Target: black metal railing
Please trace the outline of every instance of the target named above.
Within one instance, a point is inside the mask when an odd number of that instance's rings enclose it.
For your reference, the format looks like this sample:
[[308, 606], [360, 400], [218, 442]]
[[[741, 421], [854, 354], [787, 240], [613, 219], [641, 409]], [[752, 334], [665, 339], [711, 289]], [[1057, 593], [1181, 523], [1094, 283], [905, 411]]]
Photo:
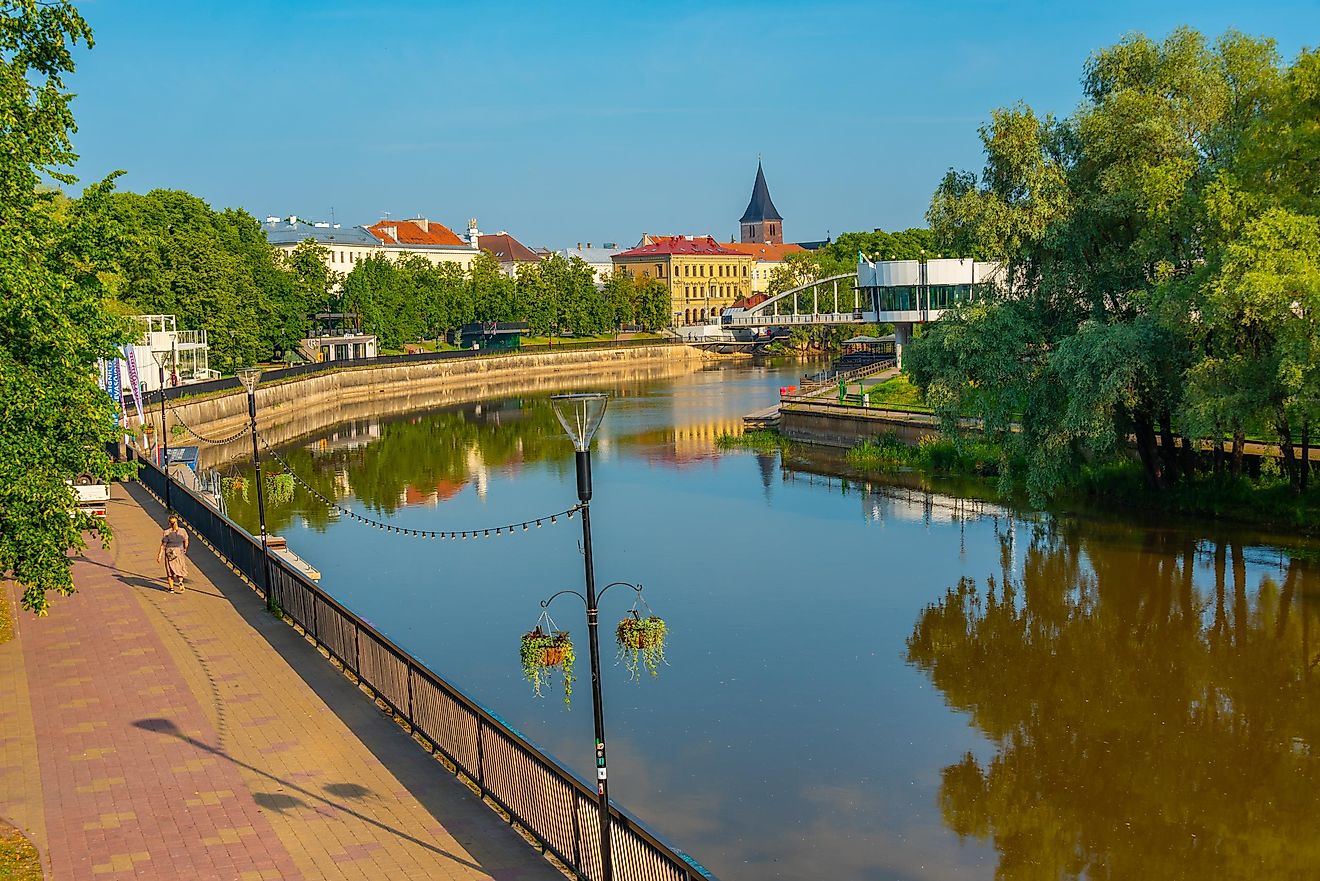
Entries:
[[[270, 369], [261, 374], [261, 385], [268, 385], [291, 379], [343, 370], [358, 369], [384, 366], [421, 364], [430, 362], [482, 358], [496, 358], [561, 351], [585, 351], [618, 348], [638, 348], [662, 346], [685, 345], [685, 341], [669, 338], [656, 339], [580, 342], [565, 341], [561, 343], [526, 345], [514, 349], [494, 350], [458, 350], [381, 356], [357, 359], [342, 359], [326, 362], [303, 364], [291, 367]], [[235, 376], [164, 389], [166, 400], [240, 388], [241, 384]], [[152, 391], [145, 395], [145, 404], [159, 403], [160, 391]]]
[[[488, 798], [582, 880], [600, 881], [599, 816], [595, 790], [491, 712], [472, 701], [278, 557], [271, 556], [272, 592], [284, 614], [372, 692]], [[668, 845], [615, 805], [611, 805], [613, 865], [615, 881], [714, 881], [714, 876], [696, 861]], [[170, 491], [176, 513], [229, 565], [255, 585], [263, 583], [261, 542], [176, 481]], [[160, 498], [164, 495], [165, 475], [153, 462], [141, 458], [138, 479]]]

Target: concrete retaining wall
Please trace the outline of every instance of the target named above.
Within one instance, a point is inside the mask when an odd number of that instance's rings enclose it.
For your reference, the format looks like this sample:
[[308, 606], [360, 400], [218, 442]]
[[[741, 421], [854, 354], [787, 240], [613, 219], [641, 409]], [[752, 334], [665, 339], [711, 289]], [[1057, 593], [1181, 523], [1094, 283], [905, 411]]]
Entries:
[[[606, 385], [622, 380], [651, 380], [680, 375], [700, 369], [709, 359], [700, 351], [687, 346], [658, 346], [529, 354], [347, 369], [257, 388], [258, 428], [270, 443], [279, 443], [343, 421], [445, 406], [504, 395]], [[212, 438], [228, 437], [242, 430], [248, 420], [246, 395], [241, 390], [194, 400], [181, 399], [168, 404], [167, 419], [172, 428], [180, 419], [198, 432]], [[223, 448], [202, 447], [203, 465], [251, 453], [239, 442]], [[196, 445], [197, 441], [188, 434], [170, 433], [171, 444]]]
[[939, 434], [939, 427], [934, 417], [925, 415], [818, 404], [785, 404], [780, 411], [780, 434], [793, 441], [850, 449], [864, 442], [884, 435], [893, 434], [906, 443], [917, 444], [923, 436]]

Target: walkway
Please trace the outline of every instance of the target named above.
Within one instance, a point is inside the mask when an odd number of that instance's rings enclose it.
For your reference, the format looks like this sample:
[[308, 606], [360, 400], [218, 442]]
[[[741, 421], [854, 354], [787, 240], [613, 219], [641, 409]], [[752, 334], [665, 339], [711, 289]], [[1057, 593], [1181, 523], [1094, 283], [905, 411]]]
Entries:
[[16, 639], [0, 647], [0, 816], [21, 828], [41, 850], [50, 879], [67, 879], [352, 879], [564, 879], [551, 865], [403, 732], [289, 627], [266, 614], [261, 601], [197, 540], [192, 545], [193, 576], [183, 597], [164, 592], [156, 577], [160, 507], [138, 487], [116, 485], [108, 513], [117, 535], [112, 550], [91, 549], [75, 565], [76, 596], [54, 599], [48, 619], [19, 614]]

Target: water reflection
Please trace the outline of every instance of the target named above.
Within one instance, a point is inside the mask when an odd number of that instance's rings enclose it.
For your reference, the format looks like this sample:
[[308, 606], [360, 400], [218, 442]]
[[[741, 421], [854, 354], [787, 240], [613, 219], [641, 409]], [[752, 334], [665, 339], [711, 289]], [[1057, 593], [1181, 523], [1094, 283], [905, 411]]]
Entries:
[[981, 582], [965, 577], [920, 615], [908, 643], [908, 660], [928, 675], [951, 707], [967, 714], [996, 750], [987, 761], [969, 754], [943, 769], [938, 799], [945, 823], [960, 836], [992, 841], [998, 855], [998, 879], [1123, 878], [1314, 878], [1320, 870], [1320, 839], [1314, 819], [1320, 806], [1320, 765], [1314, 752], [1320, 733], [1313, 669], [1320, 660], [1310, 637], [1320, 615], [1320, 583], [1314, 563], [1297, 558], [1249, 583], [1246, 547], [1234, 541], [1198, 542], [1190, 532], [1073, 523], [1030, 528], [1019, 574], [1012, 571], [1014, 533], [1000, 531], [1001, 566]]
[[[975, 485], [855, 473], [829, 453], [716, 451], [713, 438], [772, 400], [793, 375], [748, 367], [617, 384], [596, 451], [597, 569], [602, 577], [646, 583], [649, 602], [673, 624], [668, 667], [640, 684], [608, 665], [603, 678], [617, 799], [728, 881], [816, 878], [891, 879], [1303, 877], [1318, 855], [1307, 821], [1316, 800], [1310, 634], [1316, 623], [1315, 577], [1302, 552], [1294, 560], [1246, 534], [1049, 519], [983, 501]], [[519, 674], [514, 647], [550, 591], [581, 585], [576, 531], [546, 529], [492, 541], [429, 543], [340, 522], [300, 487], [267, 516], [296, 552], [323, 571], [325, 589], [581, 774], [593, 773], [592, 716], [585, 705], [535, 699]], [[438, 530], [510, 522], [561, 507], [573, 497], [573, 455], [543, 393], [393, 412], [331, 414], [278, 449], [298, 474], [346, 507], [399, 526]], [[230, 493], [236, 519], [252, 528], [255, 502]], [[559, 620], [585, 641], [582, 621]]]

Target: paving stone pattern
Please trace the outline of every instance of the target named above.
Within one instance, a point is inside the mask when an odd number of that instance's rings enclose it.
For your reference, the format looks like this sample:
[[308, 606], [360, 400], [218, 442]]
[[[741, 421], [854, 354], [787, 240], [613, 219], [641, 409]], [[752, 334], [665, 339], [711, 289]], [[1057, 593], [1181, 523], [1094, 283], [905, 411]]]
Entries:
[[49, 879], [116, 879], [478, 879], [562, 881], [564, 876], [413, 742], [288, 626], [265, 614], [259, 599], [194, 537], [189, 555], [194, 572], [182, 597], [165, 592], [156, 560], [161, 509], [140, 487], [115, 486], [109, 512], [117, 536], [112, 550], [90, 549], [75, 563], [76, 596], [55, 598], [47, 619], [20, 613], [16, 639], [0, 647], [0, 816], [22, 829], [40, 849]]

